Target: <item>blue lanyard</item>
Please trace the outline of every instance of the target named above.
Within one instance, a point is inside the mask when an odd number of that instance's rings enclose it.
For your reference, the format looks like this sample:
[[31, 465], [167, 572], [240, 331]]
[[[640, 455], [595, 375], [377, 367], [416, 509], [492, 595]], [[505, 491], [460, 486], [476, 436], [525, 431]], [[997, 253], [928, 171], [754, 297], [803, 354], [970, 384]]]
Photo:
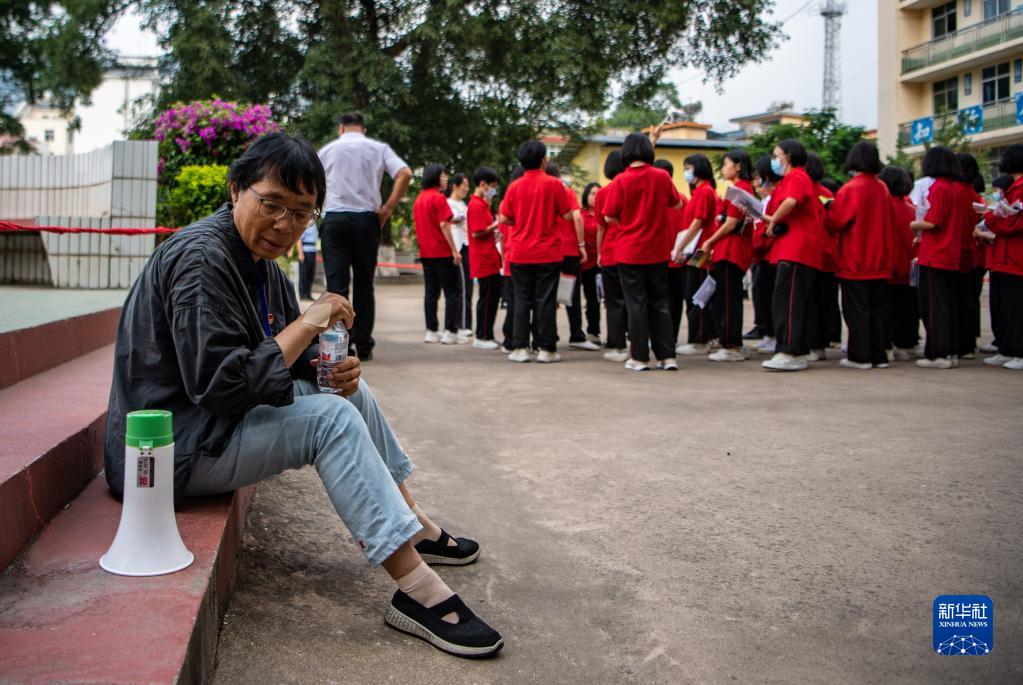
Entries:
[[259, 293], [259, 306], [260, 310], [259, 321], [264, 332], [267, 337], [272, 337], [272, 331], [271, 326], [272, 316], [269, 312], [265, 277], [263, 271], [263, 264], [257, 265], [257, 277]]

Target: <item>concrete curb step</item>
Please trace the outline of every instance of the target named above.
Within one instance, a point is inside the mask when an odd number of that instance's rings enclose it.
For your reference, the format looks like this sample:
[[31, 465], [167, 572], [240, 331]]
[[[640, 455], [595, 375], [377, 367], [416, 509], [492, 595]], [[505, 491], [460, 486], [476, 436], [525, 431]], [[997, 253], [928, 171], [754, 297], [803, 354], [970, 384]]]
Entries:
[[5, 683], [201, 683], [212, 675], [221, 619], [234, 581], [237, 554], [254, 488], [244, 488], [230, 495], [188, 501], [176, 517], [182, 538], [196, 559], [190, 567], [177, 573], [149, 578], [130, 578], [112, 575], [99, 568], [98, 560], [113, 540], [122, 507], [110, 495], [104, 479], [99, 476], [46, 528], [35, 542], [0, 578], [0, 679]]

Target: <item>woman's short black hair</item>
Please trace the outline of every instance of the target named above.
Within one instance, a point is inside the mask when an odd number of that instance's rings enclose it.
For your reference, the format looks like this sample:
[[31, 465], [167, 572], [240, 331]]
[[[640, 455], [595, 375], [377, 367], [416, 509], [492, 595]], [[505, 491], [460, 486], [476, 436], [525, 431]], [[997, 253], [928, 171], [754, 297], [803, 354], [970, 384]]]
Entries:
[[468, 179], [467, 175], [460, 173], [452, 175], [449, 179], [448, 184], [445, 190], [445, 196], [450, 197], [453, 191], [453, 189], [459, 186]]
[[230, 166], [228, 181], [233, 188], [240, 191], [248, 188], [266, 178], [274, 179], [293, 192], [315, 194], [317, 210], [322, 208], [326, 192], [325, 172], [314, 147], [302, 137], [278, 132], [265, 135], [256, 139]]
[[767, 156], [762, 156], [755, 162], [754, 169], [755, 175], [763, 182], [775, 185], [781, 181], [783, 177], [774, 173], [771, 163], [771, 158]]
[[929, 149], [924, 157], [921, 167], [921, 172], [923, 176], [934, 178], [949, 178], [956, 180], [961, 179], [961, 170], [955, 154], [950, 148], [942, 146], [936, 146]]
[[805, 171], [812, 181], [819, 184], [825, 176], [825, 170], [823, 160], [816, 153], [808, 152], [806, 164], [804, 166]]
[[441, 164], [434, 163], [426, 166], [423, 172], [422, 179], [422, 189], [425, 190], [432, 188], [439, 188], [441, 184], [441, 176], [445, 171], [445, 167]]
[[622, 154], [620, 150], [613, 150], [608, 155], [605, 161], [603, 169], [603, 175], [611, 181], [618, 175], [624, 171], [625, 167], [622, 160]]
[[496, 171], [489, 167], [481, 166], [474, 171], [471, 182], [474, 189], [482, 183], [489, 184], [499, 182], [499, 177]]
[[663, 159], [656, 159], [653, 164], [654, 167], [661, 169], [667, 172], [670, 176], [674, 176], [674, 166], [669, 160], [661, 158]]
[[739, 180], [752, 181], [754, 168], [751, 159], [745, 151], [739, 148], [735, 148], [730, 150], [723, 155], [723, 159], [727, 159], [731, 161], [739, 167]]
[[846, 170], [876, 175], [882, 171], [883, 167], [877, 146], [873, 143], [869, 141], [860, 141], [853, 146], [848, 155], [846, 161]]
[[833, 195], [837, 193], [841, 186], [836, 180], [829, 177], [824, 177], [819, 181], [819, 185], [830, 191]]
[[631, 133], [624, 139], [621, 150], [623, 166], [628, 166], [637, 161], [653, 164], [655, 160], [654, 148], [647, 136], [641, 133]]
[[561, 176], [560, 167], [556, 162], [549, 160], [545, 168], [545, 173], [550, 176], [560, 179]]
[[520, 146], [517, 156], [524, 169], [528, 171], [540, 169], [544, 160], [547, 155], [547, 148], [543, 142], [536, 140], [528, 140]]
[[601, 187], [599, 183], [591, 182], [586, 185], [583, 190], [581, 203], [583, 209], [589, 209], [593, 207], [590, 201], [591, 194]]
[[1004, 192], [1009, 190], [1014, 183], [1014, 180], [1012, 176], [1007, 174], [1003, 174], [992, 180], [992, 187], [1003, 191]]
[[714, 174], [712, 166], [708, 158], [702, 154], [698, 153], [686, 157], [683, 165], [692, 167], [694, 175], [697, 179], [714, 183]]
[[975, 157], [967, 153], [957, 153], [956, 156], [962, 175], [961, 177], [962, 181], [971, 186], [976, 192], [981, 193], [985, 191], [986, 185]]
[[911, 176], [907, 170], [899, 166], [891, 165], [884, 168], [877, 177], [887, 186], [890, 193], [893, 197], [900, 198], [908, 196], [913, 191], [913, 181]]
[[523, 176], [525, 172], [525, 168], [522, 164], [518, 164], [512, 171], [509, 177], [509, 183], [513, 182], [517, 180]]
[[801, 142], [795, 139], [785, 139], [777, 143], [777, 147], [781, 149], [789, 159], [790, 163], [792, 167], [804, 167], [807, 161], [807, 151]]
[[1023, 173], [1023, 144], [1015, 144], [1009, 146], [1003, 150], [999, 166], [999, 172], [1006, 174], [1010, 174]]

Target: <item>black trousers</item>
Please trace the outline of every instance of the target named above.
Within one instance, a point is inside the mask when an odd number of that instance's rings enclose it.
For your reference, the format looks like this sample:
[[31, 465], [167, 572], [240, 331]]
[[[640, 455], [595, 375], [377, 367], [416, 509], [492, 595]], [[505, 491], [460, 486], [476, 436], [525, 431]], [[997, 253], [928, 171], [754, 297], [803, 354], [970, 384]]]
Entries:
[[502, 276], [502, 287], [501, 296], [505, 306], [505, 316], [502, 328], [503, 340], [503, 347], [510, 351], [514, 349], [512, 345], [514, 338], [514, 289], [511, 276]]
[[534, 339], [537, 349], [555, 352], [557, 343], [556, 322], [557, 303], [556, 298], [561, 262], [536, 264], [511, 264], [514, 291], [515, 309], [513, 347], [519, 349], [528, 347], [531, 330], [529, 315], [531, 311], [535, 312], [534, 324]]
[[437, 306], [441, 291], [443, 291], [445, 302], [444, 330], [456, 333], [462, 302], [459, 284], [459, 269], [454, 263], [453, 257], [440, 257], [436, 258], [422, 258], [425, 288], [424, 301], [424, 310], [427, 330], [438, 331]]
[[727, 348], [742, 348], [743, 302], [743, 293], [742, 282], [744, 271], [737, 265], [727, 261], [714, 262], [712, 273], [717, 285], [711, 303], [712, 312], [716, 318], [716, 327], [720, 334], [720, 343]]
[[607, 330], [606, 347], [612, 349], [625, 349], [627, 345], [627, 317], [619, 265], [602, 267], [602, 279], [606, 312], [606, 322]]
[[[380, 240], [379, 220], [375, 212], [329, 212], [325, 217], [320, 229], [321, 245], [328, 291], [351, 298], [357, 317], [350, 334], [352, 344], [360, 354], [371, 350], [375, 343], [372, 336], [375, 320], [374, 276], [376, 267]], [[349, 286], [353, 286], [351, 296]]]
[[812, 295], [815, 281], [819, 273], [817, 269], [798, 263], [787, 261], [781, 261], [776, 266], [775, 288], [772, 303], [772, 316], [776, 338], [776, 352], [797, 356], [809, 354], [809, 340], [816, 324], [816, 308], [813, 304]]
[[692, 298], [709, 274], [706, 269], [686, 265], [683, 269], [685, 276], [685, 293], [687, 325], [687, 342], [694, 344], [705, 344], [710, 340], [717, 337], [716, 327], [711, 304], [705, 308], [701, 308], [692, 303]]
[[585, 299], [586, 332], [590, 335], [599, 337], [601, 332], [600, 321], [601, 310], [600, 305], [600, 299], [597, 287], [597, 277], [601, 272], [598, 266], [583, 270], [580, 277], [581, 286]]
[[473, 280], [470, 274], [469, 252], [467, 244], [460, 249], [461, 258], [460, 293], [462, 297], [462, 310], [458, 325], [458, 329], [472, 329], [472, 320]]
[[841, 314], [839, 310], [839, 285], [834, 273], [820, 271], [817, 276], [813, 291], [813, 297], [816, 309], [816, 326], [812, 332], [809, 344], [810, 349], [826, 349], [830, 342], [841, 342]]
[[300, 264], [299, 285], [299, 290], [300, 298], [305, 299], [312, 299], [312, 286], [314, 282], [316, 269], [318, 252], [315, 249], [311, 251], [303, 250], [303, 260]]
[[1001, 313], [1001, 293], [1003, 281], [1001, 272], [990, 272], [989, 296], [989, 311], [993, 338], [992, 345], [997, 348], [999, 347], [998, 339], [999, 333], [1003, 327]]
[[[1005, 356], [1015, 358], [1023, 358], [1023, 276], [1001, 272], [991, 272], [992, 307], [997, 303], [999, 324], [996, 336], [999, 353]], [[997, 288], [997, 298], [993, 294]], [[992, 308], [992, 316], [993, 320], [995, 312]]]
[[957, 354], [958, 344], [958, 300], [957, 289], [960, 278], [958, 271], [919, 266], [918, 303], [926, 332], [924, 351], [926, 359], [934, 359], [948, 357]]
[[668, 273], [669, 307], [672, 322], [673, 332], [673, 340], [677, 342], [681, 324], [682, 317], [685, 309], [686, 295], [686, 273], [684, 268], [673, 268], [669, 267]]
[[581, 272], [581, 256], [564, 256], [560, 270], [563, 274], [575, 276], [576, 280], [572, 293], [570, 306], [566, 307], [566, 311], [570, 330], [570, 342], [580, 342], [586, 339], [582, 323], [581, 292], [580, 276]]
[[850, 361], [858, 363], [881, 364], [887, 362], [886, 350], [889, 336], [885, 327], [885, 305], [887, 298], [887, 283], [885, 279], [867, 280], [857, 280], [843, 279], [841, 283], [842, 309], [849, 332], [847, 356]]
[[675, 355], [675, 346], [671, 338], [671, 321], [668, 303], [668, 262], [654, 264], [634, 265], [622, 264], [618, 267], [626, 306], [631, 357], [638, 361], [649, 362], [651, 342], [657, 360], [672, 359]]
[[479, 279], [479, 294], [476, 306], [476, 337], [480, 340], [494, 340], [494, 327], [502, 293], [503, 278], [499, 273]]
[[886, 319], [886, 330], [889, 334], [889, 346], [904, 349], [913, 349], [919, 344], [919, 309], [916, 289], [906, 285], [889, 284], [887, 291], [887, 302], [885, 311]]
[[769, 336], [775, 336], [773, 321], [773, 297], [775, 282], [775, 267], [764, 260], [753, 265], [752, 270], [751, 297], [754, 310], [754, 325]]
[[960, 272], [958, 276], [957, 295], [958, 322], [957, 345], [956, 354], [963, 355], [975, 353], [977, 344], [977, 339], [980, 334], [980, 317], [981, 313], [980, 300], [983, 287], [983, 281], [985, 269], [980, 268], [965, 272]]

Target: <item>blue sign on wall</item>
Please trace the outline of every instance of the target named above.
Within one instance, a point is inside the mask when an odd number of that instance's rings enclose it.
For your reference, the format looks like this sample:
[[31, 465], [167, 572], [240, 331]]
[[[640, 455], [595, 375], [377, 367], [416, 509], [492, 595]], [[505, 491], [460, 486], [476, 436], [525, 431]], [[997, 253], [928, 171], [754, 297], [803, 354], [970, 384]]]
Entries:
[[911, 145], [919, 145], [931, 142], [934, 137], [934, 121], [932, 116], [912, 121], [911, 128]]
[[983, 105], [978, 105], [969, 108], [965, 108], [959, 111], [959, 121], [961, 129], [964, 134], [976, 134], [983, 131]]
[[1018, 124], [1023, 124], [1023, 92], [1016, 94], [1016, 116]]

